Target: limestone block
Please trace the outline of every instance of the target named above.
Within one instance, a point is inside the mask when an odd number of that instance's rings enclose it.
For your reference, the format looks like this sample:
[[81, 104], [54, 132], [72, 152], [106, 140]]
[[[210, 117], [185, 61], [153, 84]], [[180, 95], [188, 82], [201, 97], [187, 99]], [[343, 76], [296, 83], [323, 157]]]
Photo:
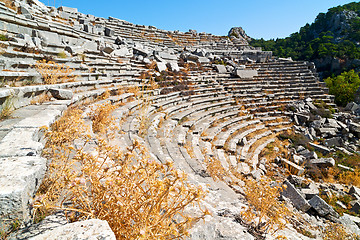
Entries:
[[302, 188], [301, 191], [305, 196], [306, 199], [310, 199], [314, 197], [315, 195], [319, 195], [319, 190], [315, 184], [314, 183], [310, 183], [308, 187], [306, 188]]
[[238, 171], [243, 174], [246, 175], [250, 173], [251, 172], [250, 168], [248, 164], [244, 162], [239, 162], [237, 166], [238, 167]]
[[69, 13], [60, 11], [59, 13], [59, 17], [63, 19], [68, 20], [70, 19], [70, 14]]
[[256, 76], [258, 76], [258, 74], [257, 70], [250, 70], [236, 69], [234, 73], [234, 74], [240, 78], [245, 79], [252, 79]]
[[335, 160], [332, 158], [321, 158], [317, 159], [312, 159], [311, 158], [310, 163], [320, 168], [322, 168], [333, 167], [335, 164]]
[[86, 50], [84, 51], [97, 51], [98, 49], [98, 44], [96, 42], [90, 41], [86, 41], [83, 45], [82, 47]]
[[40, 222], [36, 224], [34, 224], [28, 227], [25, 227], [14, 233], [10, 235], [9, 239], [29, 239], [35, 236], [43, 233], [47, 231], [50, 231], [56, 228], [64, 225], [69, 223], [65, 216], [63, 212], [58, 212], [54, 214], [46, 217], [45, 218], [45, 219]]
[[132, 57], [133, 55], [131, 50], [126, 47], [122, 47], [119, 49], [114, 50], [111, 54], [111, 56], [118, 57]]
[[178, 57], [175, 55], [165, 52], [158, 52], [154, 55], [156, 56], [167, 61], [177, 61]]
[[74, 14], [78, 13], [78, 9], [76, 8], [74, 8], [62, 6], [57, 9], [60, 11], [61, 11]]
[[166, 71], [167, 67], [166, 69], [166, 64], [163, 62], [157, 62], [157, 69], [159, 72]]
[[68, 224], [59, 227], [52, 230], [36, 236], [29, 239], [34, 240], [61, 239], [74, 240], [96, 240], [100, 239], [105, 240], [116, 240], [115, 235], [112, 231], [109, 225], [106, 221], [95, 219], [92, 219]]
[[304, 173], [305, 169], [302, 167], [290, 161], [289, 161], [286, 159], [281, 158], [281, 161], [284, 166], [290, 169], [291, 169], [291, 171], [298, 175], [300, 175]]
[[223, 65], [217, 64], [219, 65], [215, 65], [215, 68], [218, 73], [227, 73], [227, 70], [225, 66]]
[[318, 196], [316, 194], [310, 201], [309, 199], [309, 204], [313, 207], [320, 216], [325, 217], [329, 216], [338, 217], [338, 215], [333, 208], [322, 199]]
[[52, 45], [61, 45], [61, 40], [58, 34], [53, 32], [40, 31], [38, 32], [39, 36], [38, 37], [42, 40], [42, 44], [45, 46]]
[[345, 108], [345, 110], [352, 111], [358, 111], [356, 110], [360, 109], [360, 105], [358, 105], [358, 104], [354, 102], [350, 102], [350, 104], [349, 102]]
[[310, 146], [314, 148], [314, 149], [319, 151], [323, 153], [323, 154], [327, 154], [331, 152], [330, 151], [327, 147], [320, 145], [312, 143], [309, 143]]
[[210, 60], [206, 57], [198, 57], [197, 62], [202, 63], [200, 64], [205, 64], [210, 62]]
[[310, 209], [311, 206], [309, 204], [298, 190], [287, 180], [286, 179], [284, 183], [287, 187], [283, 190], [282, 195], [283, 196], [289, 199], [291, 202], [297, 209], [305, 212]]
[[0, 157], [4, 157], [27, 156], [33, 156], [38, 155], [42, 152], [43, 144], [37, 141], [38, 133], [38, 129], [34, 128], [24, 128], [26, 129], [19, 128], [15, 128], [8, 133], [0, 142]]
[[341, 223], [342, 224], [344, 225], [348, 228], [354, 233], [358, 235], [360, 235], [360, 230], [358, 226], [359, 226], [360, 222], [360, 218], [344, 213], [339, 219]]
[[15, 125], [14, 128], [39, 128], [43, 126], [47, 126], [48, 127], [55, 122], [56, 119], [61, 115], [61, 111], [60, 110], [52, 109], [49, 109], [42, 111], [39, 113], [32, 116], [28, 117], [25, 118]]
[[360, 137], [360, 124], [354, 123], [350, 123], [350, 131], [356, 135], [358, 137]]
[[325, 142], [328, 147], [338, 146], [342, 146], [343, 144], [342, 138], [340, 137], [332, 137], [334, 138], [326, 139]]
[[73, 97], [73, 92], [71, 90], [61, 89], [51, 89], [49, 90], [53, 97], [60, 100], [71, 100]]
[[105, 36], [112, 37], [114, 35], [114, 31], [113, 30], [109, 28], [105, 28], [104, 32]]
[[360, 189], [358, 187], [352, 186], [349, 191], [349, 194], [356, 194], [360, 196]]
[[46, 159], [34, 156], [21, 156], [23, 157], [0, 158], [0, 218], [21, 219], [19, 220], [29, 221], [29, 202], [33, 196], [44, 176], [46, 169]]

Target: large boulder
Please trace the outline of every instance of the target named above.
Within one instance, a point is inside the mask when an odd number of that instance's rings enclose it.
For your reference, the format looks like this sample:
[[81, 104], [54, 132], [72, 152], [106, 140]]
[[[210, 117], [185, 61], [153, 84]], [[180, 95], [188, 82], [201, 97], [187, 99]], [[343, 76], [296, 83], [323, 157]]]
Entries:
[[282, 195], [284, 197], [288, 198], [291, 202], [296, 209], [297, 207], [297, 209], [305, 212], [309, 210], [311, 207], [309, 204], [298, 190], [287, 180], [285, 180], [284, 185], [286, 185], [286, 189], [283, 190]]
[[229, 37], [233, 39], [236, 39], [240, 41], [244, 44], [248, 44], [249, 43], [247, 42], [252, 40], [251, 37], [249, 37], [241, 27], [234, 27], [232, 28], [231, 28], [228, 34]]
[[329, 218], [327, 219], [331, 219], [338, 218], [339, 217], [338, 213], [333, 209], [333, 207], [328, 204], [322, 199], [318, 196], [316, 194], [310, 201], [309, 199], [309, 203], [314, 210], [320, 215], [318, 216]]

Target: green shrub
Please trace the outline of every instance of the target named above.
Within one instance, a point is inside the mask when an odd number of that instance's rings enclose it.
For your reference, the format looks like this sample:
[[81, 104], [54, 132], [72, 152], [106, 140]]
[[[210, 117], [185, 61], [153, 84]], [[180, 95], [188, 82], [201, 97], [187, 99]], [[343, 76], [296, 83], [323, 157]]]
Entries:
[[9, 41], [8, 37], [2, 34], [0, 34], [0, 41]]
[[354, 96], [356, 91], [360, 86], [360, 81], [359, 74], [357, 73], [353, 70], [352, 70], [348, 72], [343, 72], [343, 73], [335, 77], [330, 77], [326, 79], [325, 80], [326, 84], [329, 89], [330, 93], [331, 94], [335, 95], [335, 103], [342, 106], [346, 106], [346, 104], [354, 100]]

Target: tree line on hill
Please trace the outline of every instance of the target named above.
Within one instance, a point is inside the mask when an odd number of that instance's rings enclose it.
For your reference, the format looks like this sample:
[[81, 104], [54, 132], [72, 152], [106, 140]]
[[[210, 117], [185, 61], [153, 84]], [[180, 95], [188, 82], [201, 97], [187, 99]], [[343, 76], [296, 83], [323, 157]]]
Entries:
[[348, 102], [353, 100], [353, 94], [360, 86], [359, 76], [360, 66], [360, 2], [354, 2], [329, 9], [327, 13], [320, 13], [312, 24], [307, 24], [297, 32], [292, 34], [288, 37], [274, 40], [254, 39], [249, 43], [255, 47], [261, 47], [266, 51], [273, 51], [274, 56], [285, 57], [290, 57], [294, 60], [302, 60], [313, 61], [316, 65], [321, 74], [330, 90], [330, 93], [335, 94], [336, 98], [335, 100], [337, 104], [344, 105]]

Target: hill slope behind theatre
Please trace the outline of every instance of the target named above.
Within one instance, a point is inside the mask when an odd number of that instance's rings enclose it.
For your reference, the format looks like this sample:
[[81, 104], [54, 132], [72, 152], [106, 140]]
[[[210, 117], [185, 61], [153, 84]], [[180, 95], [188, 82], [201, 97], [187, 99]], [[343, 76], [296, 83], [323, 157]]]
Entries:
[[330, 8], [327, 13], [320, 13], [312, 24], [307, 24], [297, 32], [292, 34], [288, 37], [283, 39], [269, 40], [259, 39], [251, 41], [251, 45], [257, 47], [263, 47], [264, 50], [273, 51], [274, 55], [282, 57], [291, 57], [295, 60], [309, 60], [315, 63], [319, 71], [323, 72], [324, 76], [328, 76], [332, 73], [339, 73], [345, 70], [354, 69], [358, 71], [360, 70], [360, 6], [360, 2], [354, 2], [341, 6]]

